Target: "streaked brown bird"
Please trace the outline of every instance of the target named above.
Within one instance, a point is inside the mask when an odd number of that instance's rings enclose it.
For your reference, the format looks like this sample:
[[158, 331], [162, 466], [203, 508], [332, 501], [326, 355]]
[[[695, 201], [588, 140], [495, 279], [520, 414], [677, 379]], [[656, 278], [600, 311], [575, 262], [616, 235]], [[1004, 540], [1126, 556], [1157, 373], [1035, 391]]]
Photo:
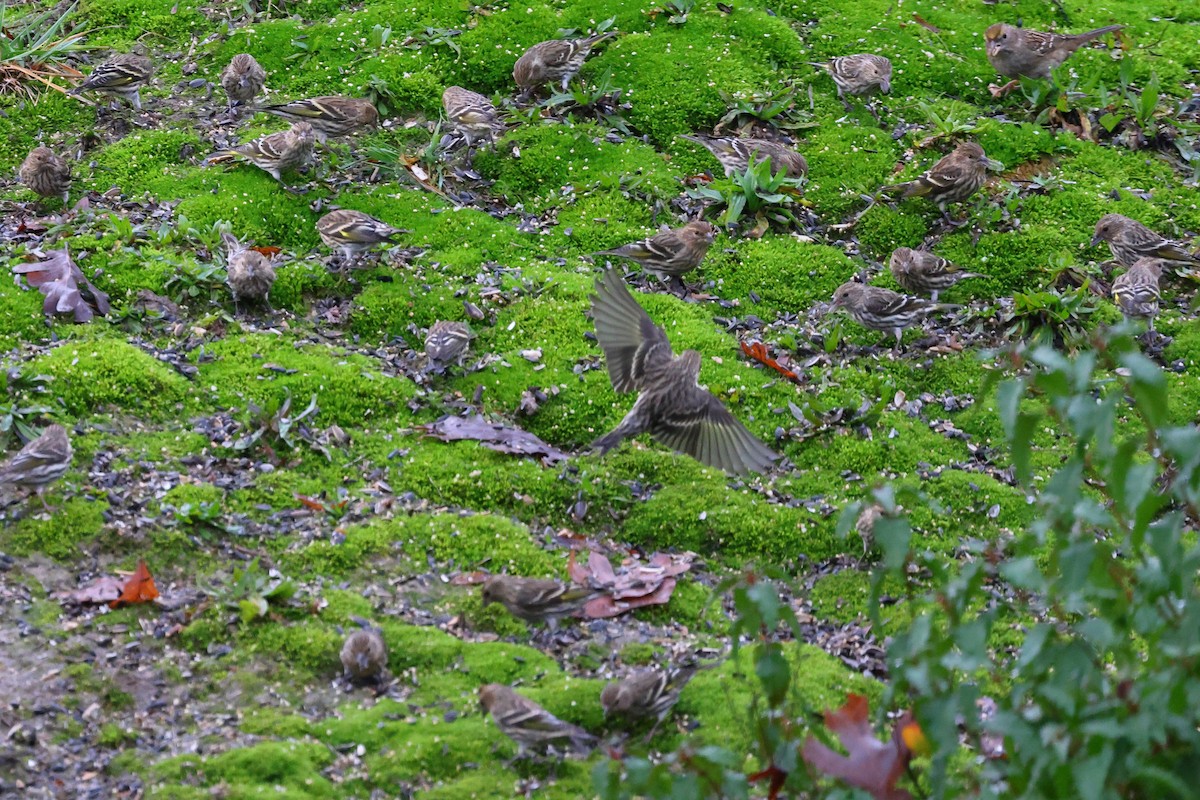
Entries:
[[559, 618], [573, 615], [582, 610], [588, 601], [599, 595], [589, 587], [568, 585], [552, 579], [542, 579], [503, 575], [492, 575], [487, 578], [482, 587], [482, 605], [485, 607], [493, 603], [500, 603], [513, 615], [526, 622], [545, 623], [551, 632], [556, 631]]
[[395, 236], [409, 231], [394, 227], [363, 212], [351, 209], [337, 209], [322, 216], [316, 223], [317, 232], [323, 242], [349, 260], [380, 244], [393, 242]]
[[878, 504], [872, 504], [864, 507], [859, 514], [855, 523], [855, 528], [862, 542], [864, 555], [868, 552], [874, 544], [874, 531], [876, 523], [883, 515], [883, 507]]
[[533, 45], [518, 59], [513, 68], [513, 76], [516, 83], [526, 94], [549, 82], [561, 82], [562, 91], [566, 91], [570, 81], [577, 73], [595, 45], [615, 34], [611, 31], [592, 35], [581, 39], [551, 40]]
[[245, 161], [263, 170], [282, 183], [281, 173], [285, 170], [296, 169], [307, 165], [312, 159], [315, 141], [314, 129], [306, 122], [295, 123], [287, 130], [264, 136], [235, 148], [214, 153], [205, 160], [206, 164], [235, 160]]
[[632, 408], [614, 430], [592, 442], [592, 449], [603, 455], [626, 439], [646, 432], [668, 447], [687, 454], [705, 464], [735, 474], [766, 471], [778, 457], [736, 419], [716, 396], [698, 384], [701, 354], [690, 349], [675, 357], [663, 328], [656, 326], [630, 294], [617, 270], [608, 269], [597, 278], [591, 301], [597, 337], [606, 359], [610, 380], [617, 393], [639, 392]]
[[266, 302], [270, 291], [276, 279], [275, 269], [269, 258], [262, 253], [247, 247], [230, 234], [224, 232], [222, 239], [226, 249], [226, 259], [227, 283], [236, 302], [248, 301], [253, 302]]
[[877, 93], [886, 94], [891, 93], [892, 65], [888, 58], [873, 54], [854, 54], [833, 58], [828, 63], [808, 62], [814, 66], [820, 67], [830, 75], [836, 85], [838, 97], [849, 111], [851, 106], [844, 96], [863, 96]]
[[71, 176], [71, 170], [69, 162], [58, 156], [47, 147], [39, 146], [31, 150], [19, 168], [18, 176], [21, 183], [42, 197], [60, 197], [65, 207], [68, 201]]
[[33, 488], [47, 511], [54, 510], [45, 502], [44, 491], [49, 485], [62, 477], [70, 467], [73, 451], [66, 429], [62, 425], [51, 424], [40, 435], [27, 443], [12, 457], [0, 465], [0, 486], [8, 485]]
[[1159, 311], [1161, 295], [1159, 282], [1164, 265], [1163, 259], [1146, 257], [1140, 259], [1124, 273], [1114, 280], [1111, 291], [1114, 300], [1127, 319], [1141, 319], [1146, 320], [1150, 330], [1154, 330], [1154, 319]]
[[448, 120], [464, 137], [469, 148], [478, 141], [486, 141], [492, 143], [503, 133], [504, 127], [492, 102], [481, 94], [456, 86], [449, 86], [444, 91], [442, 97], [443, 107]]
[[339, 96], [323, 96], [285, 103], [260, 106], [258, 110], [281, 117], [294, 123], [303, 122], [310, 124], [320, 142], [324, 142], [330, 137], [337, 137], [379, 126], [379, 115], [377, 109], [369, 100]]
[[355, 682], [376, 681], [383, 675], [388, 659], [387, 647], [379, 631], [371, 628], [352, 631], [346, 639], [341, 650], [340, 655], [345, 677]]
[[533, 701], [517, 693], [506, 685], [494, 683], [483, 686], [479, 691], [480, 704], [491, 717], [501, 732], [518, 744], [518, 757], [535, 753], [545, 753], [551, 748], [562, 748], [567, 752], [586, 755], [599, 743], [596, 737], [579, 727], [559, 719]]
[[1004, 23], [997, 23], [990, 26], [985, 33], [986, 53], [989, 61], [998, 74], [1011, 78], [1026, 77], [1040, 79], [1050, 79], [1052, 70], [1062, 64], [1083, 45], [1108, 33], [1122, 29], [1124, 25], [1111, 25], [1080, 34], [1055, 34], [1020, 28]]
[[97, 66], [83, 83], [70, 92], [75, 94], [85, 91], [98, 91], [113, 95], [131, 103], [136, 110], [141, 110], [139, 89], [147, 84], [155, 70], [153, 62], [145, 56], [134, 54], [116, 54]]
[[1189, 252], [1183, 244], [1167, 239], [1136, 220], [1117, 214], [1106, 214], [1096, 223], [1091, 244], [1094, 248], [1102, 242], [1107, 243], [1114, 258], [1123, 265], [1132, 266], [1143, 258], [1156, 258], [1193, 265], [1200, 265], [1200, 256]]
[[266, 71], [251, 54], [243, 53], [233, 57], [220, 76], [220, 84], [228, 96], [230, 110], [237, 103], [248, 103], [265, 87]]
[[807, 174], [808, 166], [805, 158], [786, 145], [766, 139], [747, 137], [716, 137], [698, 134], [694, 135], [681, 135], [684, 139], [698, 143], [710, 151], [722, 167], [727, 178], [747, 171], [751, 163], [757, 164], [770, 159], [772, 175], [782, 171], [790, 178], [800, 178]]
[[1002, 169], [1004, 165], [988, 157], [981, 146], [973, 142], [964, 142], [938, 161], [930, 170], [912, 181], [883, 187], [882, 191], [899, 195], [901, 199], [923, 196], [934, 202], [949, 221], [946, 207], [949, 203], [965, 201], [986, 183], [988, 169]]
[[424, 344], [424, 350], [432, 366], [439, 368], [454, 363], [461, 365], [471, 339], [471, 330], [466, 324], [454, 321], [439, 320], [434, 322], [429, 328]]
[[946, 290], [961, 280], [982, 276], [976, 273], [967, 272], [945, 259], [925, 250], [916, 250], [901, 246], [892, 252], [889, 261], [890, 270], [899, 285], [907, 292], [930, 294], [933, 301], [937, 301], [939, 292]]
[[676, 704], [683, 688], [696, 672], [696, 665], [683, 665], [667, 668], [648, 668], [639, 670], [621, 680], [607, 684], [601, 692], [601, 703], [606, 716], [623, 718], [628, 721], [653, 717], [656, 721], [644, 740], [649, 741]]
[[920, 324], [927, 316], [939, 310], [949, 310], [957, 307], [933, 303], [922, 298], [905, 295], [880, 287], [871, 286], [852, 281], [839, 287], [833, 296], [830, 310], [843, 309], [862, 326], [876, 330], [893, 332], [898, 346], [904, 329]]
[[592, 255], [611, 255], [629, 259], [637, 263], [644, 269], [654, 273], [662, 279], [679, 278], [694, 269], [702, 262], [717, 234], [717, 228], [706, 221], [696, 220], [674, 229], [665, 229], [650, 237], [613, 249], [598, 252]]

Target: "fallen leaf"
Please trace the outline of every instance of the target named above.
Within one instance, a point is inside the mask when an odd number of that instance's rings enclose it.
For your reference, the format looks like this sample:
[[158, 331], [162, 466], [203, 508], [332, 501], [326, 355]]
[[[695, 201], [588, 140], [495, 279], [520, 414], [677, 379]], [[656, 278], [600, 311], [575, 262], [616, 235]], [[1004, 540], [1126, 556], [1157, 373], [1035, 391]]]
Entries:
[[48, 251], [42, 260], [35, 263], [16, 264], [11, 267], [14, 274], [23, 275], [30, 286], [38, 289], [46, 298], [43, 304], [43, 313], [49, 316], [72, 314], [77, 323], [88, 323], [97, 313], [104, 317], [110, 310], [108, 296], [93, 285], [70, 257], [66, 246], [60, 250]]
[[842, 708], [825, 712], [825, 723], [848, 751], [848, 755], [839, 754], [809, 735], [802, 748], [803, 759], [813, 768], [868, 792], [877, 800], [912, 800], [909, 791], [896, 788], [895, 784], [912, 758], [912, 751], [906, 742], [924, 739], [910, 712], [905, 712], [898, 721], [891, 739], [885, 742], [875, 738], [868, 716], [868, 700], [864, 695], [850, 694]]
[[282, 252], [281, 248], [276, 246], [254, 246], [247, 248], [256, 251], [269, 258], [272, 258]]
[[98, 604], [111, 602], [120, 596], [124, 583], [121, 579], [111, 576], [102, 576], [84, 586], [74, 590], [55, 593], [53, 596], [57, 599], [82, 604]]
[[586, 565], [577, 564], [575, 551], [571, 551], [568, 564], [568, 574], [574, 582], [602, 591], [603, 595], [594, 598], [585, 605], [581, 615], [587, 618], [605, 618], [619, 615], [641, 607], [668, 603], [677, 584], [675, 577], [690, 569], [693, 554], [655, 554], [648, 565], [632, 559], [623, 562], [616, 571], [607, 557], [600, 552], [590, 551]]
[[567, 459], [568, 454], [546, 443], [533, 434], [514, 427], [488, 421], [480, 415], [475, 414], [467, 417], [446, 416], [428, 425], [416, 427], [428, 436], [444, 441], [475, 440], [487, 448], [506, 454], [537, 457], [546, 465], [552, 465]]
[[140, 560], [135, 571], [125, 583], [118, 598], [110, 602], [110, 607], [114, 609], [126, 604], [149, 602], [160, 596], [152, 577], [144, 560]]
[[740, 346], [742, 351], [747, 357], [775, 370], [784, 377], [794, 382], [799, 382], [799, 375], [781, 364], [774, 358], [770, 356], [766, 347], [762, 342], [755, 341], [753, 342], [741, 342]]

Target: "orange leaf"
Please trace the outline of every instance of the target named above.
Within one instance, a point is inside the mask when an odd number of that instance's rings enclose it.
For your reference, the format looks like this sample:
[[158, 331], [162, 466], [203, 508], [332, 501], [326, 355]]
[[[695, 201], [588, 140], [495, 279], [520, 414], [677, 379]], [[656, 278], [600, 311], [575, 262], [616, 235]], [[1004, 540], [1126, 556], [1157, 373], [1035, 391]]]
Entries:
[[136, 603], [149, 602], [160, 596], [152, 577], [144, 560], [140, 560], [135, 571], [123, 586], [121, 594], [117, 599], [110, 602], [110, 607], [115, 609], [126, 603]]
[[746, 356], [764, 365], [773, 369], [789, 380], [799, 382], [798, 374], [782, 365], [774, 358], [770, 356], [766, 347], [762, 342], [755, 341], [749, 343], [741, 341], [740, 346]]
[[325, 504], [320, 501], [301, 494], [296, 494], [295, 497], [302, 505], [311, 510], [325, 512], [326, 508]]
[[269, 258], [273, 257], [283, 251], [280, 247], [272, 246], [253, 246], [248, 249], [256, 251]]

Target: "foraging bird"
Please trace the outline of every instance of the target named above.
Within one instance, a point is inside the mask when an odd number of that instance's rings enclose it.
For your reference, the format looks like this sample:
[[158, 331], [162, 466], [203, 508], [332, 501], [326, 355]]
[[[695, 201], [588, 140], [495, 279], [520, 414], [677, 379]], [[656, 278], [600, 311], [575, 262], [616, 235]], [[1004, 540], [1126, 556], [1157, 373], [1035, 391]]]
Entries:
[[611, 255], [630, 259], [646, 270], [654, 273], [664, 280], [670, 277], [680, 277], [694, 269], [701, 263], [717, 235], [717, 228], [706, 221], [697, 220], [675, 229], [666, 229], [648, 238], [627, 244], [617, 248], [598, 252], [592, 255]]
[[964, 279], [983, 276], [976, 273], [967, 272], [945, 259], [925, 250], [916, 250], [906, 247], [900, 247], [892, 252], [889, 262], [890, 269], [897, 282], [905, 291], [917, 293], [930, 293], [933, 301], [937, 301], [939, 292], [949, 288]]
[[1158, 314], [1161, 295], [1159, 283], [1164, 263], [1161, 259], [1145, 257], [1140, 259], [1123, 274], [1114, 280], [1111, 291], [1113, 297], [1126, 319], [1143, 319], [1147, 321], [1150, 330], [1154, 330], [1154, 317]]
[[71, 174], [70, 164], [46, 147], [40, 146], [32, 149], [20, 166], [18, 176], [21, 183], [42, 197], [60, 197], [65, 206], [68, 202]]
[[862, 96], [876, 93], [889, 94], [891, 89], [892, 65], [888, 58], [872, 54], [855, 54], [833, 58], [828, 63], [808, 62], [813, 66], [820, 67], [828, 73], [835, 83], [838, 97], [848, 111], [851, 107], [850, 103], [845, 99], [845, 95]]
[[877, 522], [882, 516], [884, 508], [877, 503], [864, 507], [856, 519], [855, 528], [863, 544], [864, 555], [870, 550], [874, 543], [874, 529]]
[[371, 628], [352, 631], [345, 641], [340, 653], [340, 658], [343, 665], [345, 677], [356, 682], [363, 682], [369, 680], [378, 680], [382, 675], [386, 667], [388, 658], [386, 645], [379, 631]]
[[518, 59], [513, 68], [513, 76], [516, 83], [526, 94], [547, 83], [561, 81], [562, 91], [566, 91], [570, 81], [577, 73], [595, 45], [615, 34], [611, 32], [594, 34], [582, 39], [544, 41], [532, 46]]
[[965, 201], [983, 186], [987, 179], [987, 169], [1002, 169], [1003, 165], [987, 156], [982, 147], [973, 142], [964, 142], [938, 161], [930, 170], [912, 181], [883, 187], [882, 191], [899, 194], [901, 199], [919, 196], [924, 196], [933, 201], [948, 219], [946, 208], [948, 203]]
[[62, 425], [51, 424], [40, 435], [26, 444], [13, 456], [0, 466], [0, 486], [7, 485], [33, 487], [46, 510], [53, 511], [43, 498], [46, 487], [63, 476], [70, 466], [73, 452], [66, 429]]
[[351, 209], [337, 209], [326, 214], [317, 221], [316, 228], [321, 240], [332, 249], [339, 251], [342, 256], [348, 260], [359, 255], [380, 244], [393, 242], [396, 235], [410, 232], [392, 226], [363, 212]]
[[986, 53], [989, 61], [998, 74], [1011, 78], [1026, 77], [1040, 79], [1050, 79], [1052, 70], [1063, 63], [1084, 44], [1108, 33], [1122, 29], [1124, 25], [1111, 25], [1080, 34], [1055, 34], [1020, 28], [1004, 23], [997, 23], [990, 26], [985, 33]]
[[566, 745], [573, 752], [586, 756], [598, 743], [597, 738], [581, 728], [559, 719], [531, 700], [517, 693], [507, 686], [494, 683], [483, 686], [479, 691], [480, 704], [486, 712], [490, 714], [500, 731], [518, 744], [518, 758], [530, 751], [543, 752], [555, 745]]
[[460, 322], [440, 320], [434, 322], [429, 329], [424, 344], [424, 350], [432, 366], [443, 367], [453, 362], [461, 365], [463, 356], [468, 348], [471, 337], [471, 329], [465, 324]]
[[684, 665], [665, 669], [649, 668], [639, 670], [621, 680], [607, 684], [601, 692], [601, 703], [606, 716], [621, 716], [628, 720], [654, 717], [656, 721], [646, 739], [650, 739], [678, 701], [683, 688], [696, 672], [696, 665]]
[[269, 258], [260, 252], [249, 248], [239, 243], [237, 239], [228, 233], [223, 233], [221, 238], [226, 248], [226, 261], [227, 281], [236, 302], [244, 301], [265, 302], [276, 278], [275, 270]]
[[722, 166], [727, 178], [747, 171], [752, 163], [757, 164], [770, 159], [772, 175], [782, 170], [788, 178], [800, 178], [807, 174], [808, 164], [804, 157], [785, 145], [771, 140], [746, 137], [716, 137], [697, 134], [693, 135], [681, 135], [684, 139], [698, 143], [710, 151]]
[[319, 141], [323, 143], [330, 137], [342, 136], [364, 129], [378, 127], [379, 115], [375, 106], [368, 100], [341, 96], [322, 96], [287, 103], [261, 106], [257, 110], [279, 116], [294, 123], [303, 122], [310, 124]]
[[918, 324], [926, 317], [937, 310], [952, 309], [957, 307], [938, 304], [919, 298], [902, 294], [880, 287], [870, 286], [852, 281], [839, 287], [833, 296], [830, 310], [842, 308], [861, 325], [876, 330], [893, 332], [898, 346], [904, 329]]
[[147, 83], [154, 72], [154, 64], [149, 58], [135, 54], [116, 54], [96, 67], [83, 83], [71, 91], [72, 95], [85, 91], [99, 91], [117, 96], [132, 104], [136, 110], [141, 110], [139, 89]]
[[245, 103], [251, 101], [263, 88], [266, 76], [265, 70], [251, 54], [242, 53], [233, 57], [220, 76], [220, 84], [228, 96], [230, 110], [237, 103]]
[[571, 586], [552, 579], [541, 579], [502, 575], [492, 575], [487, 578], [482, 587], [482, 605], [485, 607], [493, 603], [500, 603], [513, 615], [526, 622], [545, 622], [551, 632], [556, 631], [559, 618], [573, 615], [581, 609], [599, 593], [585, 586]]
[[1200, 256], [1189, 252], [1181, 243], [1166, 239], [1138, 221], [1119, 214], [1106, 214], [1096, 224], [1090, 246], [1096, 246], [1101, 242], [1107, 242], [1114, 258], [1123, 265], [1132, 266], [1141, 258], [1156, 258], [1200, 266]]
[[297, 169], [308, 164], [312, 158], [315, 139], [313, 128], [306, 122], [295, 123], [287, 130], [264, 136], [232, 149], [215, 152], [206, 159], [206, 164], [222, 162], [228, 160], [240, 160], [250, 163], [263, 170], [282, 183], [281, 172], [290, 169]]
[[690, 349], [675, 357], [663, 328], [656, 326], [630, 293], [616, 270], [608, 269], [597, 278], [591, 302], [598, 341], [605, 355], [610, 380], [617, 393], [637, 391], [639, 396], [630, 411], [614, 430], [592, 442], [592, 448], [602, 455], [626, 439], [647, 432], [663, 445], [687, 454], [705, 464], [731, 473], [762, 472], [778, 457], [736, 419], [716, 396], [698, 385], [701, 354]]
[[503, 133], [504, 125], [500, 122], [496, 108], [489, 99], [481, 94], [456, 86], [449, 86], [444, 91], [442, 97], [443, 106], [448, 120], [465, 137], [468, 148], [476, 141], [494, 142], [497, 137]]

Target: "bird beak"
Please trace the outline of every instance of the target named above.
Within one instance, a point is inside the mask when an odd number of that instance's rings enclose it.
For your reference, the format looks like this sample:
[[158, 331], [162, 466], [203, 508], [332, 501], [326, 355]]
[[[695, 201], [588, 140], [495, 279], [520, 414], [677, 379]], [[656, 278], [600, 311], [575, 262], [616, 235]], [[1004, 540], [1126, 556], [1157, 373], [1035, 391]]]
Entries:
[[880, 89], [883, 94], [889, 94], [890, 92], [891, 86], [889, 81], [882, 81], [880, 87]]
[[1003, 163], [991, 158], [987, 158], [985, 162], [986, 166], [990, 169], [996, 171], [1002, 171], [1004, 167]]
[[1091, 239], [1090, 247], [1095, 247], [1099, 245], [1103, 239], [1102, 238], [1101, 234], [1097, 233]]

